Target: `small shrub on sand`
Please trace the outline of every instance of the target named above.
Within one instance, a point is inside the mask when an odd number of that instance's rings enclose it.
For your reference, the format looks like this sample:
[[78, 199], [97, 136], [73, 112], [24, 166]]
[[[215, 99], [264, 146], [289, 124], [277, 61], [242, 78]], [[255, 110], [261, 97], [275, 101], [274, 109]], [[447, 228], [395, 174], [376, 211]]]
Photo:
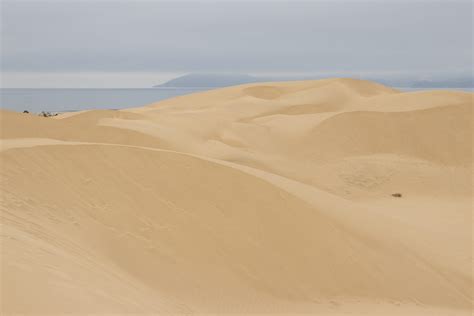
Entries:
[[38, 115], [44, 117], [48, 117], [57, 116], [58, 114], [59, 113], [54, 113], [43, 111]]

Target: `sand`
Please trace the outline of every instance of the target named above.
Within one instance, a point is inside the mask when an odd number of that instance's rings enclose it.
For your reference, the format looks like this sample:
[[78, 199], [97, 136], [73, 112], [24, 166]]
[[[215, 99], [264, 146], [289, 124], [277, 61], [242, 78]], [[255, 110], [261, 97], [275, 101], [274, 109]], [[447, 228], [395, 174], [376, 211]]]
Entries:
[[473, 93], [445, 91], [402, 92], [372, 82], [346, 79], [241, 85], [174, 98], [147, 106], [117, 111], [87, 111], [50, 118], [1, 110], [1, 184], [1, 312], [5, 314], [226, 314], [246, 314], [399, 315], [470, 315], [473, 301], [472, 249], [472, 147]]

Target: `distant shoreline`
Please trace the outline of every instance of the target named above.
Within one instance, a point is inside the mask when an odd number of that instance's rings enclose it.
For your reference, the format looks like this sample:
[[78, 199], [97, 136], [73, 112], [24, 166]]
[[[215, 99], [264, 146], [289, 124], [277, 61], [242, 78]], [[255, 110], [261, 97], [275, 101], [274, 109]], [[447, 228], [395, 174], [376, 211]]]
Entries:
[[[54, 112], [67, 112], [98, 109], [120, 109], [141, 106], [192, 93], [198, 93], [218, 88], [209, 87], [205, 88], [189, 87], [147, 87], [145, 88], [0, 88], [0, 108], [21, 112], [25, 110], [35, 113], [39, 113], [43, 111]], [[461, 91], [469, 93], [474, 92], [474, 88], [455, 88], [451, 87], [443, 88], [427, 88], [393, 87], [403, 92], [427, 91], [440, 90]]]

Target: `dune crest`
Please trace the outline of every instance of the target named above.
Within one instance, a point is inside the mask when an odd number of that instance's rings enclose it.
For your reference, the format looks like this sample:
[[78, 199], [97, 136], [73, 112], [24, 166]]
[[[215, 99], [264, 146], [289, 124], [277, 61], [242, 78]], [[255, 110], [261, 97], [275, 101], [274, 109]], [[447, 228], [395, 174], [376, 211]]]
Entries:
[[1, 261], [1, 313], [95, 313], [99, 314], [152, 313], [164, 314], [215, 313], [253, 314], [257, 313], [351, 315], [469, 315], [472, 307], [472, 145], [473, 93], [440, 91], [405, 93], [372, 82], [350, 79], [247, 84], [178, 97], [144, 107], [115, 111], [89, 111], [49, 118], [1, 110]]

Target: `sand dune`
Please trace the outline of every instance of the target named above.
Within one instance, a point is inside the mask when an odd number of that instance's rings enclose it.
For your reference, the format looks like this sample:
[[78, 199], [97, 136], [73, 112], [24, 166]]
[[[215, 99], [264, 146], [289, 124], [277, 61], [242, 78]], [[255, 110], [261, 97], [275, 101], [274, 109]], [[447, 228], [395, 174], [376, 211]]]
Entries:
[[200, 314], [316, 313], [331, 315], [469, 315], [472, 308], [472, 118], [473, 94], [443, 91], [404, 93], [372, 82], [348, 79], [332, 79], [315, 81], [248, 84], [179, 97], [143, 107], [117, 111], [86, 111], [49, 119], [1, 110], [1, 281], [1, 309], [3, 313], [58, 314], [71, 312], [105, 314], [147, 313], [154, 314]]

